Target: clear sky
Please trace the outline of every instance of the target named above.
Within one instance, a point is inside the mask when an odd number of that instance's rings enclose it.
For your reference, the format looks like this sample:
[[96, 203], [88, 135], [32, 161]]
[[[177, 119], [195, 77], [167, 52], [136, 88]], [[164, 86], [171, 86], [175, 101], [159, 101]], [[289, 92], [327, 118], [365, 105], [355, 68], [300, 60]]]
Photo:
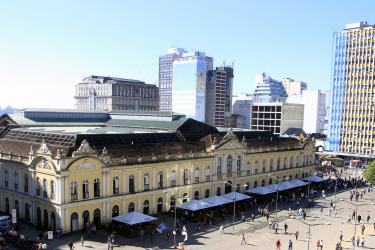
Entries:
[[346, 24], [366, 20], [371, 24], [375, 23], [375, 1], [324, 0], [320, 1], [282, 1], [276, 0], [210, 1], [206, 0], [172, 1], [154, 0], [114, 1], [75, 0], [69, 1], [27, 1], [12, 0], [0, 2], [0, 106], [10, 105], [17, 108], [32, 107], [59, 107], [72, 108], [74, 104], [74, 85], [84, 77], [92, 74], [105, 75], [138, 79], [157, 84], [158, 76], [158, 56], [171, 46], [203, 51], [214, 58], [214, 65], [234, 64], [235, 77], [234, 82], [234, 93], [253, 92], [255, 75], [262, 72], [268, 72], [273, 78], [280, 79], [285, 76], [308, 82], [310, 89], [329, 89], [332, 39], [333, 32], [341, 30]]

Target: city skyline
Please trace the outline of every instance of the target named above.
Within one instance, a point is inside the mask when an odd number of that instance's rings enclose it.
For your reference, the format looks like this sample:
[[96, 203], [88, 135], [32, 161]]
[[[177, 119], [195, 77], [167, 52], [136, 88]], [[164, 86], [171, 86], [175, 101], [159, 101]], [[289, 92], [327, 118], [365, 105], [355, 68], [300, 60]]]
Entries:
[[[166, 1], [155, 3], [140, 1], [136, 3], [114, 1], [110, 5], [97, 2], [76, 2], [52, 3], [43, 1], [34, 3], [21, 2], [3, 3], [0, 24], [3, 39], [0, 42], [0, 49], [2, 53], [0, 60], [1, 87], [7, 91], [0, 91], [0, 107], [10, 105], [17, 108], [42, 107], [74, 108], [74, 85], [89, 75], [105, 75], [142, 80], [149, 84], [158, 84], [158, 58], [170, 47], [180, 47], [190, 50], [199, 50], [213, 57], [215, 66], [234, 64], [235, 76], [233, 84], [233, 94], [239, 94], [243, 92], [252, 93], [255, 87], [255, 75], [266, 71], [277, 80], [287, 77], [307, 82], [309, 89], [329, 90], [330, 82], [333, 33], [340, 30], [348, 23], [363, 21], [374, 22], [370, 12], [374, 3], [367, 1], [360, 1], [364, 4], [334, 1], [330, 2], [301, 3], [293, 1], [288, 4], [273, 2], [236, 2], [229, 6], [214, 5], [209, 1], [202, 3], [197, 2], [181, 7], [177, 3]], [[225, 18], [225, 13], [237, 13], [234, 18]], [[222, 29], [227, 31], [226, 37], [217, 35]], [[196, 17], [200, 14], [205, 15], [203, 19]]]

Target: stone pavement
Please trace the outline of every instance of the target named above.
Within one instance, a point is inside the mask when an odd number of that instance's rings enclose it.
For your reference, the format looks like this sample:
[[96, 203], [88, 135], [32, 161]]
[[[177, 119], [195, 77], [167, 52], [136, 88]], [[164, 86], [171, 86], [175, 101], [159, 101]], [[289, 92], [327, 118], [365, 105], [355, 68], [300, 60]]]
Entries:
[[[316, 249], [315, 243], [319, 239], [324, 241], [324, 249], [335, 249], [335, 245], [339, 240], [339, 234], [342, 229], [344, 236], [343, 245], [344, 249], [352, 249], [351, 242], [351, 238], [354, 234], [355, 227], [354, 222], [348, 224], [346, 220], [358, 204], [358, 212], [363, 218], [362, 222], [366, 222], [366, 218], [369, 213], [371, 217], [370, 224], [365, 223], [366, 228], [364, 235], [367, 249], [375, 249], [375, 232], [372, 224], [375, 220], [375, 192], [368, 193], [358, 202], [348, 202], [348, 192], [338, 193], [335, 200], [333, 195], [324, 200], [316, 200], [315, 207], [310, 209], [306, 209], [308, 215], [305, 222], [302, 218], [290, 219], [287, 216], [287, 209], [278, 212], [279, 228], [279, 233], [275, 234], [274, 230], [268, 229], [268, 223], [265, 217], [258, 218], [253, 222], [248, 221], [235, 224], [234, 232], [231, 225], [225, 227], [224, 234], [220, 234], [218, 226], [202, 227], [202, 232], [197, 232], [195, 224], [188, 225], [189, 238], [184, 249], [230, 249], [234, 246], [247, 249], [262, 250], [275, 249], [275, 243], [278, 238], [282, 244], [281, 249], [288, 249], [287, 243], [290, 238], [293, 242], [293, 249]], [[115, 243], [115, 249], [150, 249], [157, 246], [161, 249], [173, 248], [173, 236], [169, 240], [165, 237], [157, 234], [152, 244], [149, 236], [145, 236], [144, 239], [129, 239], [122, 237], [117, 237]], [[75, 249], [107, 249], [106, 240], [108, 235], [103, 231], [98, 231], [97, 235], [93, 238], [86, 241], [83, 247], [81, 246], [79, 233], [67, 236], [62, 239], [50, 241], [48, 249], [68, 249], [67, 244], [71, 239], [74, 243]], [[327, 215], [331, 200], [336, 203], [337, 211], [336, 217]], [[241, 245], [241, 235], [244, 231], [247, 245]], [[361, 235], [360, 225], [356, 225], [356, 229], [357, 235]], [[285, 235], [283, 226], [285, 222], [288, 224], [288, 230]], [[299, 231], [299, 239], [295, 240], [294, 232]], [[177, 242], [181, 242], [184, 236], [177, 236]], [[310, 242], [308, 235], [309, 226], [310, 224]], [[319, 212], [321, 207], [323, 207], [323, 213]], [[272, 214], [270, 220], [274, 219], [274, 214]], [[227, 220], [231, 221], [231, 215]]]

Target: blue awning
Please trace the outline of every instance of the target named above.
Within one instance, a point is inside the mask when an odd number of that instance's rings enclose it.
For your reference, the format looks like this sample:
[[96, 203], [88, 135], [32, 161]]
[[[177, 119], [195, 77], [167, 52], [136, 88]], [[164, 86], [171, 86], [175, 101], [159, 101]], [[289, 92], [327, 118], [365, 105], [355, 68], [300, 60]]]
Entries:
[[277, 192], [277, 190], [282, 191], [283, 191], [308, 185], [307, 183], [297, 179], [295, 179], [293, 180], [281, 182], [278, 184], [271, 184], [266, 186], [254, 188], [246, 191], [246, 193], [260, 195], [268, 195]]
[[192, 200], [190, 201], [176, 206], [178, 207], [176, 208], [188, 210], [191, 211], [196, 211], [212, 207], [210, 204], [202, 200]]
[[212, 206], [212, 207], [217, 206], [218, 206], [226, 204], [233, 202], [232, 200], [229, 200], [221, 196], [213, 196], [206, 198], [202, 200], [202, 201], [206, 202]]
[[320, 177], [316, 175], [310, 175], [312, 176], [308, 176], [308, 177], [303, 179], [303, 181], [308, 182], [318, 183], [321, 182], [325, 181], [325, 179]]
[[149, 222], [157, 220], [159, 218], [157, 218], [147, 215], [137, 212], [130, 212], [130, 213], [123, 215], [117, 216], [113, 218], [112, 219], [112, 220], [124, 223], [129, 225], [133, 225], [138, 224]]
[[220, 196], [232, 202], [235, 201], [233, 200], [239, 201], [252, 198], [251, 196], [246, 195], [236, 192], [233, 192]]

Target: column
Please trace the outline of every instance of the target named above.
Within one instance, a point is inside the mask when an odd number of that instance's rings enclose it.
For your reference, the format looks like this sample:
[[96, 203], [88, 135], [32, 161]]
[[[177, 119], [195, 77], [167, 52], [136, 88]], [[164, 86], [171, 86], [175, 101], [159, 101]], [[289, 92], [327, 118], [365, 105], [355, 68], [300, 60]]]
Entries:
[[[123, 187], [123, 192], [121, 193], [126, 193], [126, 181], [127, 181], [126, 177], [126, 173], [124, 170], [123, 175], [122, 181]], [[120, 180], [121, 182], [121, 177]]]

